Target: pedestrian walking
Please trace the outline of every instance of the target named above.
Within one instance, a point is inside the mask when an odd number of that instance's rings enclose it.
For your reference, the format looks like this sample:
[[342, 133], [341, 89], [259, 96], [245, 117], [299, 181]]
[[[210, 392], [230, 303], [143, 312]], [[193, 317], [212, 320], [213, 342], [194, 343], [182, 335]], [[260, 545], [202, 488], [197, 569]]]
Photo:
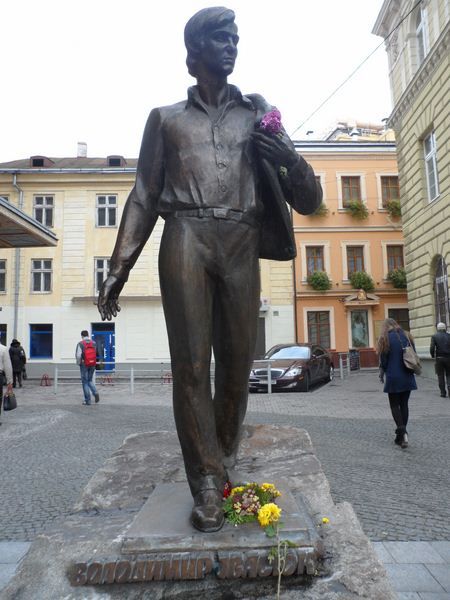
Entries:
[[6, 384], [7, 387], [7, 393], [11, 393], [12, 389], [13, 371], [10, 356], [7, 347], [1, 344], [0, 345], [0, 426], [1, 424], [1, 413], [3, 402], [3, 389]]
[[100, 399], [95, 385], [93, 381], [93, 377], [97, 360], [97, 351], [95, 342], [90, 339], [87, 329], [80, 332], [82, 339], [77, 345], [76, 350], [76, 361], [80, 368], [81, 381], [84, 395], [84, 400], [83, 405], [91, 405], [91, 394], [93, 395], [96, 403], [98, 403]]
[[26, 364], [26, 357], [25, 352], [19, 341], [17, 339], [13, 339], [9, 349], [9, 353], [12, 365], [13, 373], [13, 388], [16, 388], [17, 383], [20, 388], [22, 388], [22, 376], [25, 364]]
[[450, 335], [447, 331], [447, 327], [445, 323], [441, 322], [436, 325], [437, 332], [431, 337], [430, 350], [430, 354], [432, 358], [435, 358], [435, 371], [438, 378], [438, 383], [440, 391], [440, 396], [445, 398], [447, 396], [446, 387], [450, 398]]
[[405, 366], [403, 359], [403, 349], [410, 344], [415, 348], [413, 339], [410, 333], [403, 330], [394, 319], [389, 318], [384, 320], [377, 346], [380, 363], [380, 379], [384, 386], [383, 391], [388, 394], [391, 412], [396, 425], [395, 435], [395, 443], [403, 448], [408, 448], [408, 439], [407, 426], [409, 415], [409, 409], [408, 404], [411, 391], [417, 389], [414, 373]]

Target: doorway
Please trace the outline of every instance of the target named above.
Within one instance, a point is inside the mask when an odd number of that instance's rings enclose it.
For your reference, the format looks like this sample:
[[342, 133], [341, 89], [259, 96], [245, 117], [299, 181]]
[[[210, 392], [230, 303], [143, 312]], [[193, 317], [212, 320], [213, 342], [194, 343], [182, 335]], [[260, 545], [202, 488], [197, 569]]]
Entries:
[[98, 364], [96, 370], [111, 371], [115, 369], [115, 323], [91, 323], [91, 335], [97, 346]]

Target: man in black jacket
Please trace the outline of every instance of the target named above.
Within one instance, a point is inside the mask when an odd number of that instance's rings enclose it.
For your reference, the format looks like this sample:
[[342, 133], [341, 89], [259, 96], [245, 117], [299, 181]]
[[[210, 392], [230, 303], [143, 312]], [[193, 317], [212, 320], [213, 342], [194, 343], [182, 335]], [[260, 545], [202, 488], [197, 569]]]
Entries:
[[[271, 206], [285, 206], [286, 199], [300, 214], [312, 214], [320, 204], [322, 193], [311, 166], [297, 154], [291, 141], [283, 130], [272, 136], [258, 129], [261, 119], [274, 108], [259, 94], [244, 95], [226, 80], [234, 68], [239, 39], [233, 11], [220, 7], [203, 9], [191, 18], [185, 29], [188, 71], [197, 79], [197, 85], [189, 89], [187, 100], [152, 110], [144, 132], [135, 183], [125, 206], [108, 276], [101, 289], [98, 306], [102, 319], [110, 319], [119, 312], [118, 297], [159, 216], [166, 220], [159, 255], [159, 271], [162, 299], [169, 339], [173, 377], [173, 400], [176, 425], [184, 459], [187, 477], [194, 500], [191, 522], [198, 529], [206, 532], [218, 530], [223, 525], [222, 494], [228, 470], [234, 463], [247, 404], [249, 372], [254, 354], [260, 297], [259, 258], [292, 259], [295, 255], [288, 229], [281, 218], [271, 246], [267, 244], [270, 233], [263, 225], [276, 223]], [[215, 356], [215, 390], [212, 396], [210, 381], [211, 349]]]
[[446, 384], [450, 398], [450, 335], [446, 330], [447, 328], [445, 323], [441, 322], [437, 324], [437, 333], [431, 337], [430, 352], [431, 356], [436, 359], [435, 368], [436, 374], [437, 374], [441, 397], [446, 397]]

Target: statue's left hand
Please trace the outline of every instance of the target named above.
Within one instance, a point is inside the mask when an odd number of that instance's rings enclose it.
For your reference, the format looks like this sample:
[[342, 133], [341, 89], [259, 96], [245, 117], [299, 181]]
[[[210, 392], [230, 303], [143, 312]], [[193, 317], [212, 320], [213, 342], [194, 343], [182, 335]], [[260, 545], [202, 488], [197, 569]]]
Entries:
[[251, 134], [251, 137], [254, 142], [260, 156], [266, 159], [278, 169], [280, 167], [284, 167], [289, 170], [298, 162], [299, 158], [296, 152], [285, 143], [282, 138], [278, 137], [277, 135], [269, 134], [260, 131], [256, 131]]

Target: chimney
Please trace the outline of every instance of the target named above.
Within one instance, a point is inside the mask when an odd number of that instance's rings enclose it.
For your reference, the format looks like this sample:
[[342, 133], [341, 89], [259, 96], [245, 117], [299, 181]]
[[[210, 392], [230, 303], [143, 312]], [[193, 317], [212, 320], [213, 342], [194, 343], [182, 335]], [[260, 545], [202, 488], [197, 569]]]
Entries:
[[83, 142], [78, 142], [77, 147], [77, 157], [79, 158], [83, 158], [87, 157], [87, 143]]

